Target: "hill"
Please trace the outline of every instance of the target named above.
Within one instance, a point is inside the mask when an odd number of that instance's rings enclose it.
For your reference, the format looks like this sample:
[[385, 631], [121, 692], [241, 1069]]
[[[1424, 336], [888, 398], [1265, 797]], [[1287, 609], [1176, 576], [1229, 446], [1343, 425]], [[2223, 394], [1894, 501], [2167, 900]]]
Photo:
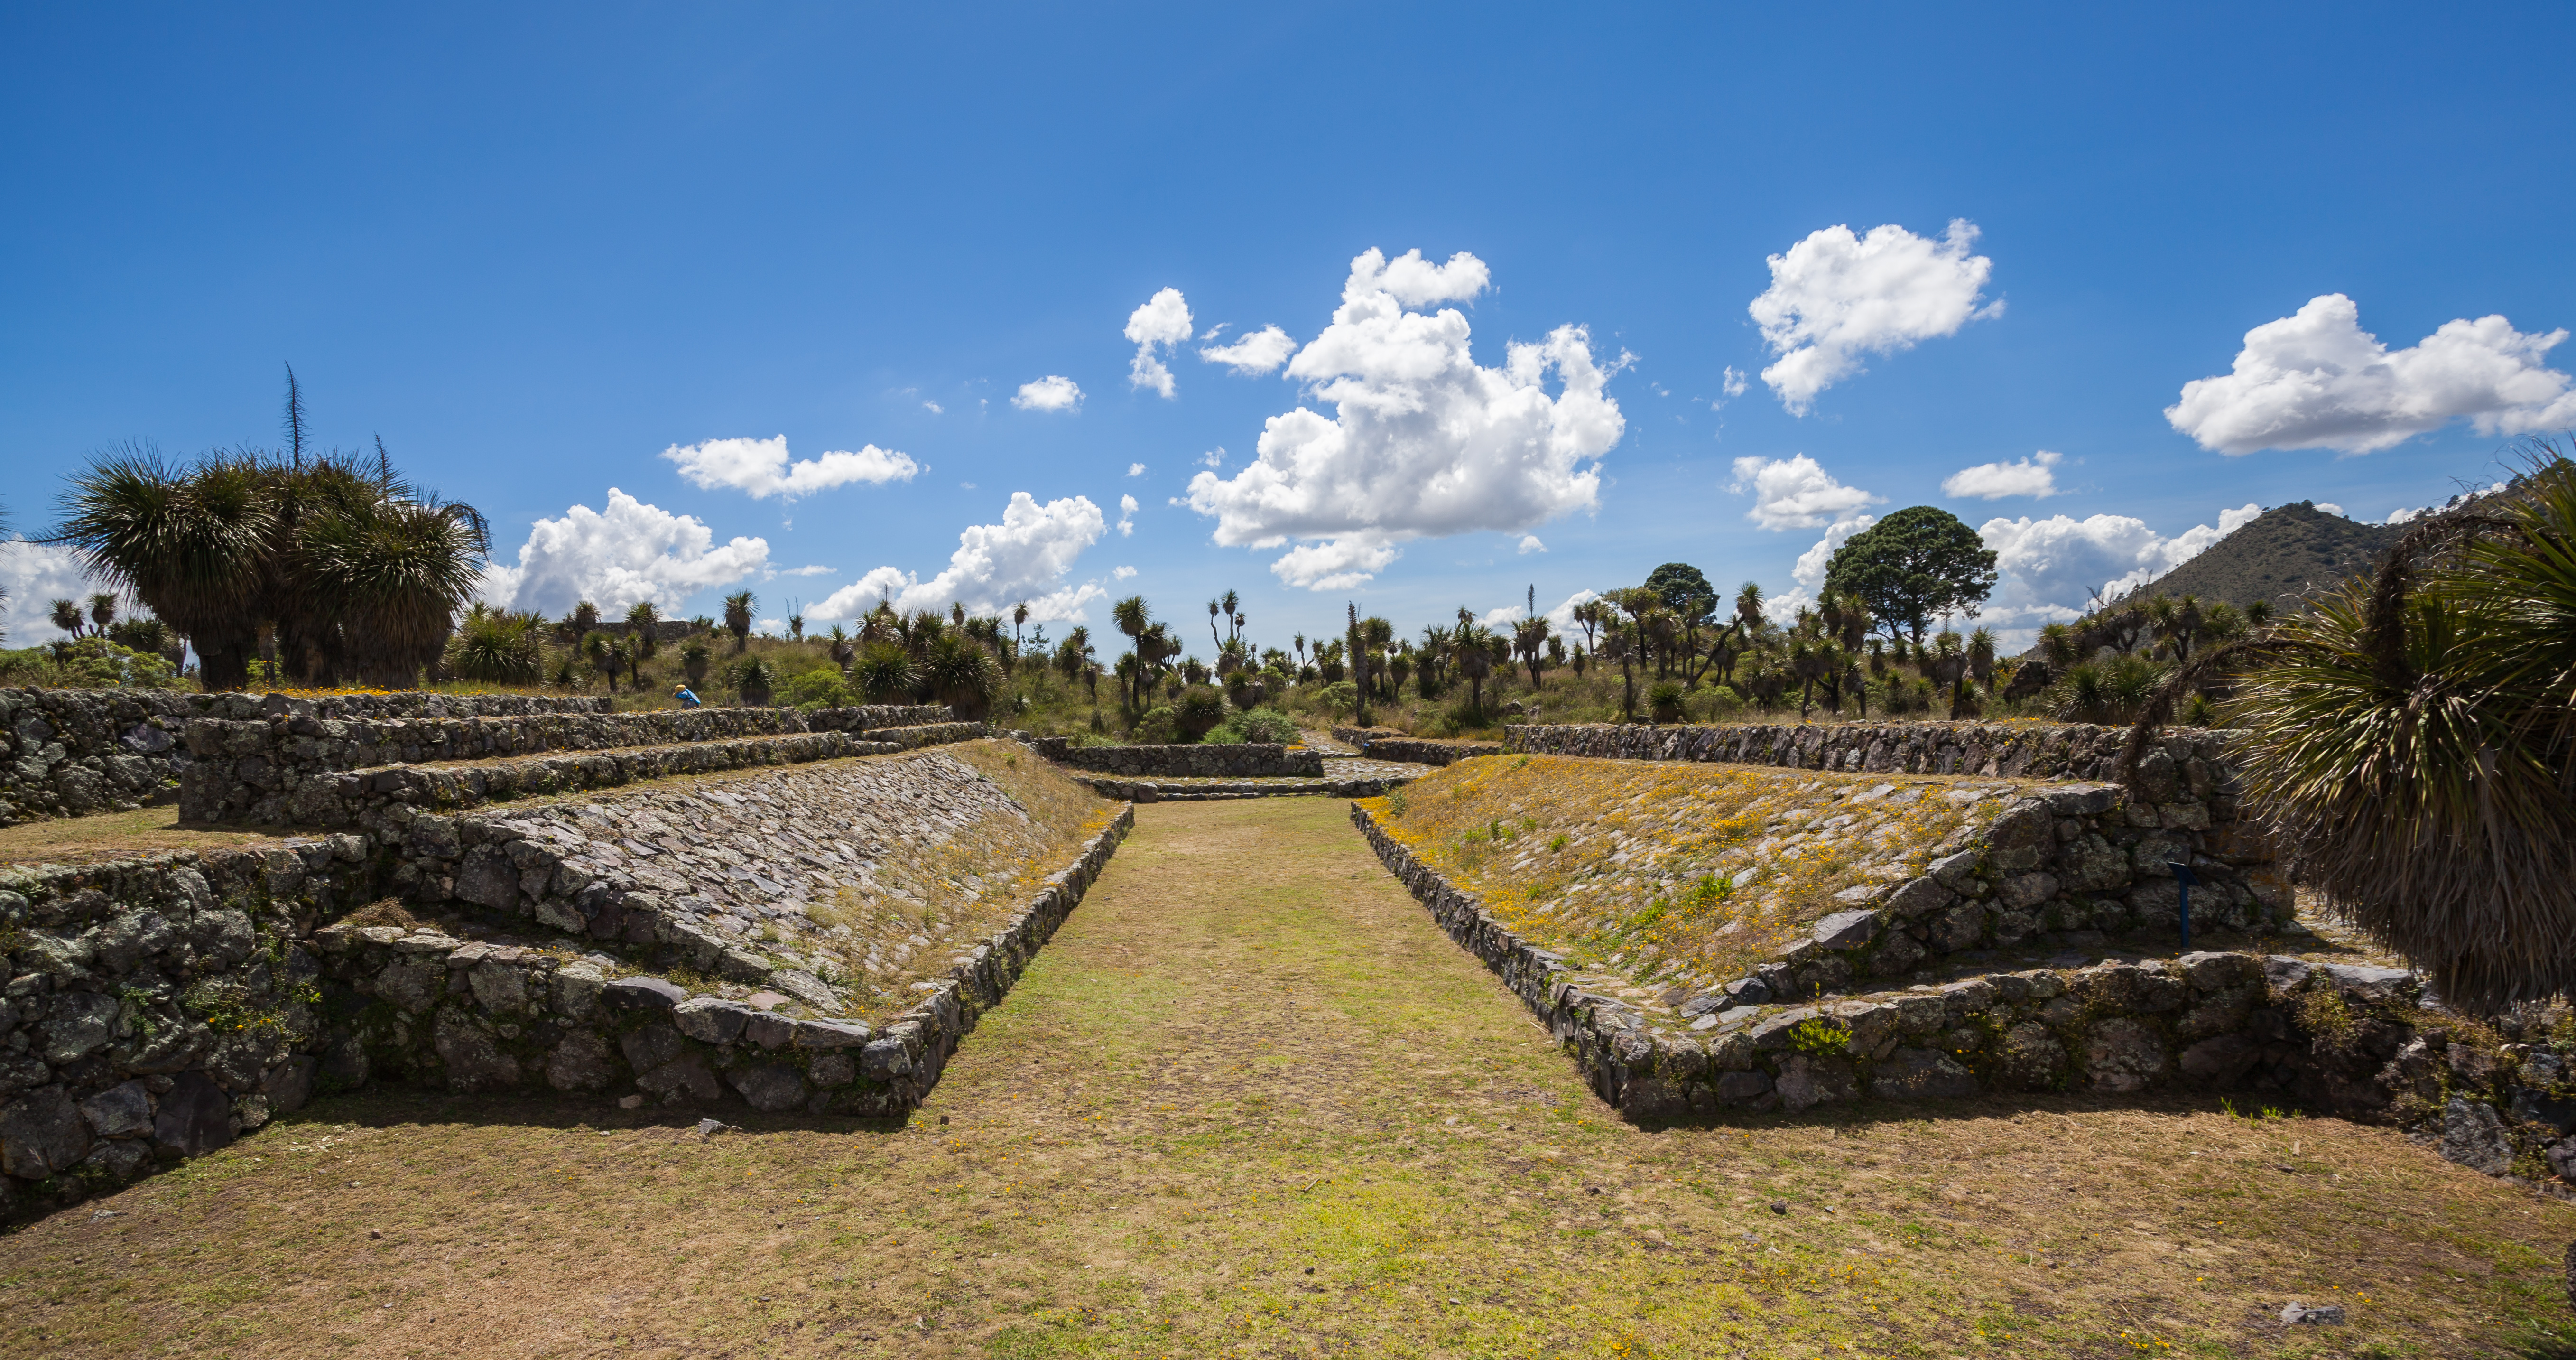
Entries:
[[2258, 599], [2270, 600], [2275, 611], [2288, 611], [2305, 598], [2326, 592], [2347, 578], [2374, 570], [2379, 556], [2405, 533], [2406, 525], [2366, 525], [2319, 510], [2307, 501], [2272, 508], [2172, 571], [2140, 588], [2133, 597], [2194, 595], [2203, 600], [2223, 599], [2241, 609]]

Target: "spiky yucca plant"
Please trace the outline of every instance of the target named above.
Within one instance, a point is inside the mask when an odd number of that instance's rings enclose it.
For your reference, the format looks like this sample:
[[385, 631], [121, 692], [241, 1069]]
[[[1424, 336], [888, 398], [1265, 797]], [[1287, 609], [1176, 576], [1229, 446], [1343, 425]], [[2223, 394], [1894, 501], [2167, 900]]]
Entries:
[[[2431, 974], [2451, 1004], [2483, 1012], [2576, 989], [2576, 467], [2542, 444], [2532, 470], [2501, 512], [2443, 517], [2412, 533], [2387, 556], [2374, 579], [2283, 623], [2268, 636], [2210, 653], [2204, 660], [2238, 677], [2240, 689], [2221, 717], [2241, 728], [2246, 809], [2274, 827], [2298, 873], [2348, 919]], [[2186, 672], [2165, 687], [2156, 709], [2166, 709], [2197, 677]]]

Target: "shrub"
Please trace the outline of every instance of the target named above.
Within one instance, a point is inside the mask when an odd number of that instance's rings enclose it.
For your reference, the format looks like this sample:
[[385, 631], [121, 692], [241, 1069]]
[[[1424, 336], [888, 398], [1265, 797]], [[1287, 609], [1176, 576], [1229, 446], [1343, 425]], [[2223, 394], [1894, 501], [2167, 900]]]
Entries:
[[541, 621], [535, 616], [482, 611], [468, 615], [456, 637], [449, 642], [444, 667], [458, 679], [493, 684], [534, 685], [542, 678]]
[[787, 703], [807, 711], [825, 708], [849, 707], [854, 701], [854, 696], [838, 670], [829, 666], [817, 666], [794, 677], [787, 685]]
[[705, 641], [693, 639], [684, 646], [681, 652], [683, 670], [691, 689], [703, 687], [712, 664], [713, 652]]
[[1297, 744], [1303, 737], [1295, 722], [1276, 709], [1256, 708], [1235, 715], [1202, 738], [1209, 742]]
[[1346, 680], [1337, 680], [1323, 686], [1316, 695], [1316, 702], [1334, 716], [1346, 716], [1355, 710], [1358, 699], [1356, 683]]
[[0, 652], [0, 681], [18, 685], [72, 688], [178, 688], [186, 686], [162, 656], [134, 651], [101, 637], [93, 636], [44, 646]]
[[982, 720], [1002, 688], [1002, 679], [997, 659], [978, 641], [961, 630], [945, 631], [929, 645], [921, 666], [920, 678], [936, 701], [948, 705], [959, 720]]
[[1197, 741], [1224, 721], [1226, 714], [1225, 702], [1221, 693], [1213, 687], [1203, 684], [1192, 684], [1184, 689], [1175, 706], [1175, 726], [1181, 740], [1187, 742]]
[[1662, 681], [1651, 686], [1647, 695], [1653, 721], [1660, 723], [1673, 723], [1683, 721], [1685, 716], [1683, 707], [1686, 691], [1678, 681]]
[[752, 706], [766, 706], [770, 703], [777, 678], [775, 668], [761, 656], [751, 656], [738, 661], [728, 670], [728, 678], [741, 703]]
[[899, 644], [882, 640], [869, 643], [860, 650], [850, 670], [850, 682], [868, 703], [881, 704], [905, 703], [913, 698], [917, 684], [916, 668], [909, 654]]
[[1138, 744], [1156, 745], [1173, 744], [1177, 738], [1177, 720], [1173, 710], [1166, 706], [1157, 706], [1144, 713], [1131, 733]]

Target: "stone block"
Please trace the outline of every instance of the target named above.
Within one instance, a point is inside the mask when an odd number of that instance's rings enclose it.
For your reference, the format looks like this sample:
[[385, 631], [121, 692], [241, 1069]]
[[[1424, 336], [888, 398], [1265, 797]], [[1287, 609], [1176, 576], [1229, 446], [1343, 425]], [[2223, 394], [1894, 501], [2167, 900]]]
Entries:
[[2151, 1025], [2134, 1017], [2122, 1016], [2095, 1022], [2087, 1033], [2085, 1072], [2094, 1090], [2112, 1093], [2130, 1093], [2144, 1089], [2167, 1071], [2169, 1057], [2163, 1038]]
[[1809, 936], [1818, 947], [1834, 950], [1850, 950], [1860, 948], [1875, 938], [1880, 925], [1877, 913], [1864, 909], [1835, 912], [1816, 922]]
[[228, 1145], [234, 1137], [230, 1099], [220, 1086], [202, 1072], [189, 1071], [175, 1075], [171, 1090], [157, 1097], [153, 1138], [156, 1152], [173, 1156], [196, 1156]]
[[1976, 1094], [1980, 1087], [1973, 1073], [1946, 1054], [1922, 1048], [1898, 1048], [1872, 1071], [1871, 1094], [1882, 1099], [1913, 1100], [1958, 1098]]
[[735, 1069], [728, 1076], [732, 1085], [753, 1108], [766, 1112], [778, 1112], [796, 1108], [805, 1102], [808, 1092], [803, 1076], [796, 1068], [780, 1064], [760, 1064]]
[[143, 1081], [130, 1079], [79, 1102], [80, 1111], [97, 1137], [107, 1139], [132, 1138], [148, 1135], [152, 1128], [152, 1099]]
[[677, 1004], [672, 1011], [673, 1022], [686, 1037], [710, 1044], [722, 1045], [732, 1043], [741, 1036], [748, 1021], [760, 1012], [741, 1002], [710, 996], [694, 996]]
[[1819, 1057], [1801, 1053], [1792, 1055], [1783, 1061], [1775, 1086], [1784, 1108], [1791, 1113], [1798, 1113], [1819, 1104], [1852, 1100], [1858, 1096], [1858, 1086], [1850, 1061], [1841, 1058]]

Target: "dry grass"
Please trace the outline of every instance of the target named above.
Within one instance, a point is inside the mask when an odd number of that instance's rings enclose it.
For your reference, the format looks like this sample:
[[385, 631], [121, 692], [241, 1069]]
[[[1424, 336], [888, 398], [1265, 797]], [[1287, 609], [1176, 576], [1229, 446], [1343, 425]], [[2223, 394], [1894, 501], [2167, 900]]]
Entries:
[[[2077, 1098], [1841, 1109], [1830, 1118], [1642, 1131], [1612, 1119], [1522, 1010], [1385, 876], [1330, 800], [1264, 801], [1143, 807], [1137, 835], [1009, 999], [966, 1044], [923, 1113], [902, 1127], [728, 1114], [751, 1127], [703, 1141], [678, 1120], [624, 1115], [607, 1102], [393, 1093], [325, 1100], [234, 1148], [0, 1239], [0, 1353], [14, 1355], [1199, 1357], [2546, 1356], [2576, 1346], [2556, 1272], [2576, 1211], [2442, 1162], [2390, 1132], [2325, 1120], [2236, 1118], [2212, 1104], [2111, 1105]], [[2275, 1317], [2286, 1299], [2346, 1302], [2349, 1326], [2288, 1332]]]
[[160, 806], [80, 817], [43, 819], [0, 829], [0, 863], [21, 864], [48, 863], [76, 864], [127, 858], [160, 851], [214, 851], [250, 846], [275, 846], [286, 833], [280, 829], [182, 824], [173, 806]]
[[1641, 981], [1707, 986], [1733, 979], [1840, 905], [1832, 894], [1858, 883], [1896, 881], [1922, 872], [1945, 837], [1998, 811], [2019, 785], [1991, 778], [1828, 774], [1743, 766], [1542, 756], [1499, 756], [1457, 762], [1367, 806], [1386, 830], [1520, 933], [1583, 968], [1614, 968]]

